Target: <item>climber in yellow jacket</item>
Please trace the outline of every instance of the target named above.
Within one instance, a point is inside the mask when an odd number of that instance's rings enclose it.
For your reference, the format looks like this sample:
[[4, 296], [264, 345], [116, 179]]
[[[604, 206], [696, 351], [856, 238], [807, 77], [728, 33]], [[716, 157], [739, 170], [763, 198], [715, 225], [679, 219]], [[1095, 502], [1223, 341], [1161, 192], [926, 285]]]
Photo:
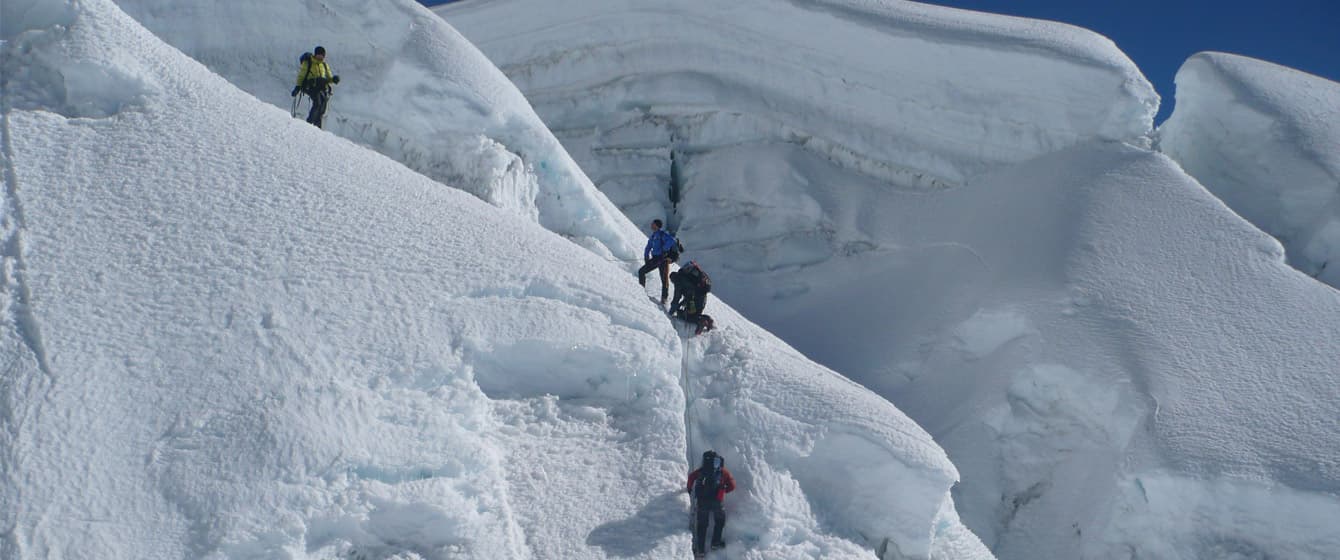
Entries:
[[331, 92], [331, 84], [338, 84], [340, 80], [339, 76], [332, 73], [329, 66], [325, 61], [326, 50], [321, 46], [317, 46], [310, 56], [304, 55], [301, 60], [301, 66], [291, 96], [297, 96], [300, 90], [312, 99], [312, 105], [306, 122], [322, 128], [324, 116]]

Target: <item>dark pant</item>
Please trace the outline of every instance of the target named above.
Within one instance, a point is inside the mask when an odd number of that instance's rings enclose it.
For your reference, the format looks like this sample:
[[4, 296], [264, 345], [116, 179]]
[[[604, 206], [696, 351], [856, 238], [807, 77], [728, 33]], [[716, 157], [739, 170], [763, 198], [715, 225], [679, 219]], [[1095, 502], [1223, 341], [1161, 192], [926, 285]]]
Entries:
[[659, 268], [661, 281], [661, 294], [662, 304], [669, 298], [669, 267], [670, 261], [667, 256], [663, 255], [647, 259], [646, 264], [638, 270], [638, 277], [640, 285], [645, 286], [645, 279], [647, 274], [653, 270]]
[[323, 129], [323, 120], [330, 94], [329, 88], [324, 87], [317, 89], [310, 89], [305, 91], [311, 100], [312, 105], [307, 118], [307, 122]]
[[693, 549], [695, 553], [705, 552], [704, 541], [710, 516], [715, 516], [715, 521], [711, 543], [719, 545], [723, 543], [723, 534], [726, 517], [721, 502], [709, 499], [697, 500], [696, 511], [696, 524], [693, 542]]

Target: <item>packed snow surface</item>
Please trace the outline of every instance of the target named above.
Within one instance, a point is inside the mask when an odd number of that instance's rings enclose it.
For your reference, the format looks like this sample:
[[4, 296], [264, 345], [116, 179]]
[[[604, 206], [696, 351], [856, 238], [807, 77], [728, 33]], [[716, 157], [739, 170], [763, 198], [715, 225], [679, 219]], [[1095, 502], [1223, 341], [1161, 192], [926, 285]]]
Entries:
[[[991, 558], [980, 541], [959, 522], [949, 493], [958, 473], [929, 435], [882, 398], [807, 359], [716, 301], [711, 307], [721, 330], [688, 340], [608, 254], [582, 248], [512, 209], [489, 205], [263, 103], [163, 42], [107, 1], [6, 0], [0, 13], [3, 126], [3, 327], [0, 337], [0, 558], [665, 558], [689, 556], [683, 483], [690, 461], [709, 446], [724, 453], [741, 486], [729, 499], [726, 558], [868, 558], [880, 547], [914, 558]], [[502, 114], [526, 111], [514, 95], [500, 95], [482, 110]], [[586, 208], [549, 207], [558, 224], [586, 219]], [[189, 18], [171, 24], [209, 36], [216, 22]], [[255, 4], [237, 3], [238, 13], [259, 18]], [[333, 21], [361, 21], [331, 8]], [[626, 221], [591, 224], [615, 232]]]
[[1189, 59], [1177, 74], [1176, 110], [1159, 130], [1160, 148], [1238, 213], [1283, 242], [1291, 265], [1332, 286], [1340, 287], [1340, 83], [1262, 61], [1223, 53], [1201, 53]]
[[[1138, 70], [1108, 40], [1078, 28], [897, 2], [705, 2], [488, 0], [437, 8], [513, 79], [599, 187], [638, 224], [667, 213], [692, 257], [714, 275], [714, 293], [808, 355], [889, 398], [940, 441], [964, 477], [954, 494], [964, 520], [1001, 558], [1340, 558], [1340, 541], [1320, 520], [1340, 519], [1340, 447], [1337, 430], [1340, 295], [1287, 266], [1280, 243], [1244, 221], [1167, 157], [1149, 150], [1150, 118], [1158, 101]], [[1280, 111], [1328, 111], [1336, 104], [1290, 97]], [[1278, 150], [1306, 150], [1309, 136], [1293, 135]]]

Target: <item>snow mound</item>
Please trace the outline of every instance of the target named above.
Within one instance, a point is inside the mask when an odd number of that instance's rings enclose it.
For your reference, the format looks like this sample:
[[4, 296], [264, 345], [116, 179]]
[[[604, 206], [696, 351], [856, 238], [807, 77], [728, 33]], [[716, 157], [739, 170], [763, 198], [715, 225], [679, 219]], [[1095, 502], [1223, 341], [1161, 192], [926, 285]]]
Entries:
[[1189, 59], [1177, 73], [1177, 104], [1171, 118], [1158, 129], [1159, 148], [1241, 215], [1284, 243], [1291, 265], [1332, 286], [1340, 286], [1340, 267], [1329, 267], [1330, 262], [1340, 262], [1340, 84], [1295, 70], [1254, 59], [1221, 53], [1201, 53]]
[[[3, 325], [0, 346], [0, 556], [7, 558], [662, 558], [688, 555], [683, 484], [690, 454], [685, 388], [704, 375], [673, 328], [623, 269], [517, 215], [436, 183], [392, 161], [259, 102], [159, 40], [107, 0], [4, 3], [3, 61], [6, 79], [3, 126]], [[738, 513], [742, 522], [730, 528], [733, 558], [805, 558], [818, 549], [835, 558], [867, 558], [878, 545], [925, 552], [936, 558], [991, 558], [979, 541], [958, 522], [947, 495], [957, 473], [928, 435], [884, 400], [846, 382], [718, 305], [722, 329], [702, 339], [769, 358], [731, 369], [759, 388], [713, 409], [738, 423], [709, 442], [728, 450], [746, 482], [731, 499], [738, 504], [809, 504], [808, 509], [764, 508]], [[107, 71], [82, 76], [94, 106], [121, 98], [114, 75], [133, 76], [149, 93], [107, 115], [67, 114], [63, 70], [72, 59]], [[840, 480], [802, 460], [816, 449], [838, 465], [842, 454], [883, 463]], [[857, 520], [864, 495], [881, 496], [880, 515], [851, 527], [820, 520]], [[863, 474], [897, 474], [899, 487]], [[823, 416], [811, 409], [818, 398], [829, 404]], [[499, 114], [523, 110], [501, 103]]]
[[329, 63], [342, 80], [336, 88], [325, 127], [332, 132], [372, 148], [435, 180], [467, 191], [492, 204], [514, 211], [608, 258], [635, 261], [642, 244], [636, 231], [591, 183], [506, 77], [455, 30], [417, 3], [406, 0], [340, 0], [310, 4], [253, 0], [185, 5], [169, 0], [118, 0], [118, 5], [155, 34], [263, 101], [288, 109], [300, 54], [319, 44], [327, 48]]

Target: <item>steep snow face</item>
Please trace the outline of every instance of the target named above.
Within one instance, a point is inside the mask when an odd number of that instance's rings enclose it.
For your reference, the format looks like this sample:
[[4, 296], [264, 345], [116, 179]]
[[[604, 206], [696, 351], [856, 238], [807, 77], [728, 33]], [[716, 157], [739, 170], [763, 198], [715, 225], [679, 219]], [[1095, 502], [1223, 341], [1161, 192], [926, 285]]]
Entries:
[[715, 293], [799, 349], [893, 400], [943, 444], [964, 477], [954, 496], [966, 523], [1002, 558], [1091, 558], [1340, 557], [1340, 541], [1313, 521], [1340, 516], [1340, 448], [1333, 440], [1340, 394], [1329, 378], [1340, 366], [1335, 346], [1338, 295], [1286, 266], [1281, 245], [1235, 215], [1166, 157], [1144, 149], [1155, 97], [1137, 71], [1108, 41], [1074, 28], [883, 2], [587, 2], [559, 7], [526, 0], [489, 0], [438, 9], [512, 77], [601, 188], [637, 222], [669, 213], [690, 253], [713, 274]]
[[920, 428], [866, 389], [814, 364], [726, 306], [711, 302], [709, 311], [726, 330], [687, 340], [684, 355], [687, 434], [691, 460], [696, 463], [701, 450], [714, 449], [725, 456], [738, 484], [750, 491], [727, 499], [728, 541], [742, 540], [742, 546], [729, 546], [727, 558], [870, 558], [872, 549], [889, 559], [972, 559], [993, 557], [959, 519], [948, 490], [958, 477], [945, 455]]
[[1220, 53], [1201, 53], [1189, 59], [1177, 74], [1176, 110], [1158, 132], [1160, 148], [1237, 212], [1284, 243], [1291, 265], [1332, 286], [1340, 286], [1340, 84], [1284, 67], [1244, 57]]
[[[928, 434], [882, 399], [809, 361], [716, 302], [721, 330], [686, 344], [624, 270], [525, 219], [427, 179], [380, 155], [308, 125], [254, 99], [150, 34], [107, 0], [5, 2], [0, 8], [3, 199], [3, 296], [0, 302], [0, 558], [687, 558], [685, 462], [710, 446], [725, 452], [741, 485], [731, 497], [728, 558], [867, 558], [878, 547], [939, 560], [992, 557], [956, 517], [948, 491], [958, 474]], [[522, 111], [497, 100], [496, 113]]]
[[490, 203], [520, 213], [606, 257], [634, 261], [641, 246], [636, 231], [613, 205], [596, 189], [505, 76], [465, 39], [425, 8], [410, 0], [339, 0], [317, 3], [254, 1], [184, 4], [168, 0], [117, 0], [118, 5], [157, 35], [263, 101], [288, 109], [292, 100], [288, 95], [299, 69], [299, 55], [319, 44], [328, 49], [327, 61], [343, 81], [335, 89], [326, 124], [327, 130], [374, 149], [438, 181], [466, 190]]

